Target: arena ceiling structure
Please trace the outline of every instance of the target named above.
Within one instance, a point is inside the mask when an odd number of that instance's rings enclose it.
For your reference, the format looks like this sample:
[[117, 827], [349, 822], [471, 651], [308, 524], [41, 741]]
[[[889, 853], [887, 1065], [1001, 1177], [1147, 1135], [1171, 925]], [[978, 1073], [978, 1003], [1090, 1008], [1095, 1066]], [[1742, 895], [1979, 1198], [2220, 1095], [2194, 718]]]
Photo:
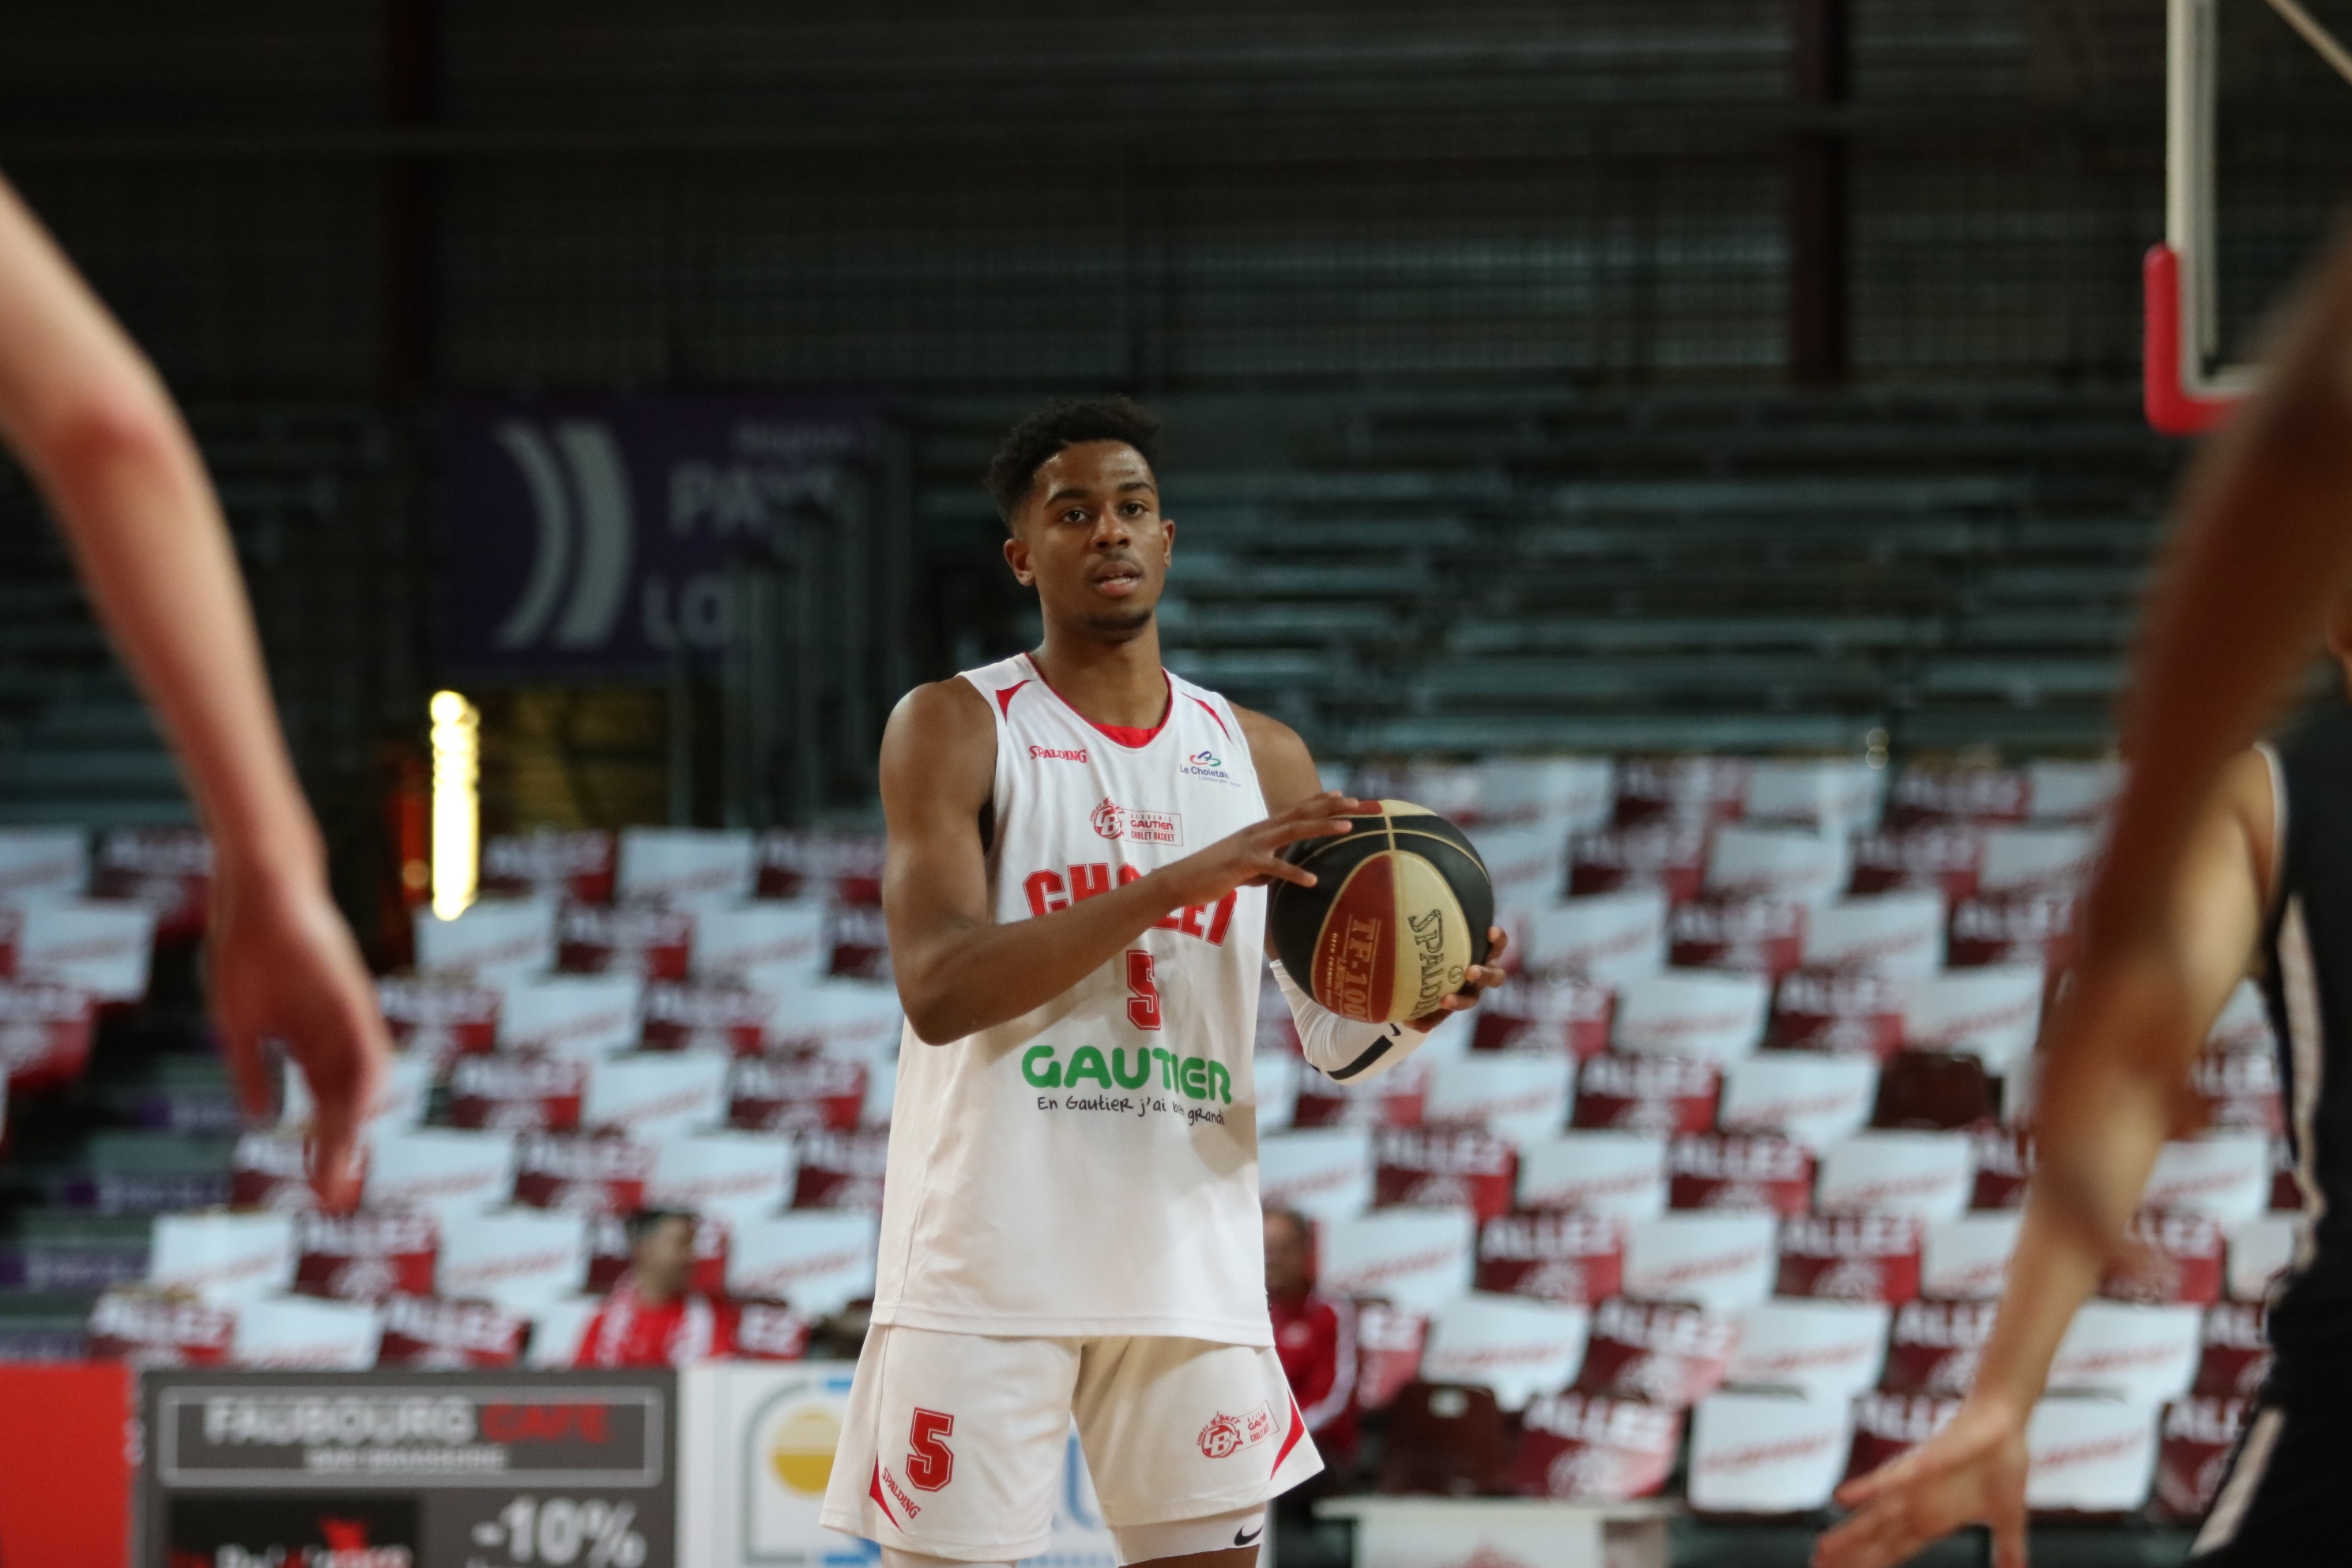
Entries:
[[[1343, 752], [1450, 742], [1448, 710], [1518, 744], [1969, 745], [2016, 733], [2076, 748], [2102, 744], [2122, 632], [2176, 449], [2138, 433], [2139, 253], [2162, 229], [2163, 19], [2121, 0], [1708, 0], [1687, 5], [1192, 4], [1114, 18], [1076, 8], [896, 5], [829, 17], [737, 2], [650, 12], [621, 5], [258, 5], [225, 28], [174, 6], [17, 6], [0, 21], [0, 167], [6, 167], [195, 410], [246, 544], [299, 754], [352, 835], [367, 837], [383, 737], [414, 730], [441, 657], [429, 424], [448, 399], [488, 395], [854, 388], [889, 404], [912, 599], [898, 654], [910, 679], [1018, 643], [1024, 632], [972, 474], [993, 430], [1045, 392], [1120, 387], [1164, 405], [1199, 574], [1181, 589], [1177, 655]], [[2323, 226], [2344, 153], [2342, 84], [2263, 7], [2222, 11], [2222, 344], [2236, 346]], [[170, 798], [170, 771], [128, 716], [96, 754], [60, 741], [22, 790]], [[718, 692], [683, 743], [656, 719], [565, 720], [648, 782], [681, 747], [708, 753], [684, 812], [723, 813]], [[1339, 530], [1364, 549], [1359, 589], [1283, 596], [1283, 550]], [[28, 588], [58, 668], [103, 683], [69, 595]], [[788, 809], [846, 809], [867, 775], [845, 755]], [[31, 579], [61, 580], [19, 500], [9, 538]], [[1748, 475], [1780, 488], [1770, 505], [1719, 515]], [[1575, 609], [1589, 631], [1513, 630], [1550, 605]], [[37, 672], [16, 710], [43, 735]]]

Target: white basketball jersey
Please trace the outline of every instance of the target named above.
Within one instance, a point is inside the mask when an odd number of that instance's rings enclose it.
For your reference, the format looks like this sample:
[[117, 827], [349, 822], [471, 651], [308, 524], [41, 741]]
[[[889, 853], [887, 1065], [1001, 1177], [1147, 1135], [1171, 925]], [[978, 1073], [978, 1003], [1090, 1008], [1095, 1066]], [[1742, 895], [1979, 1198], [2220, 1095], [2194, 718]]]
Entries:
[[[874, 1321], [998, 1336], [1170, 1335], [1256, 1346], [1272, 1343], [1264, 1283], [1252, 1056], [1263, 954], [1264, 890], [1245, 888], [1210, 906], [1175, 910], [1078, 985], [1025, 1016], [940, 1047], [903, 1036], [886, 1181]], [[1265, 817], [1265, 805], [1240, 725], [1224, 698], [1173, 677], [1164, 725], [1143, 745], [1122, 744], [1068, 707], [1024, 655], [965, 675], [995, 714], [997, 747], [986, 863], [992, 916], [1001, 924], [1044, 916], [1135, 879]]]

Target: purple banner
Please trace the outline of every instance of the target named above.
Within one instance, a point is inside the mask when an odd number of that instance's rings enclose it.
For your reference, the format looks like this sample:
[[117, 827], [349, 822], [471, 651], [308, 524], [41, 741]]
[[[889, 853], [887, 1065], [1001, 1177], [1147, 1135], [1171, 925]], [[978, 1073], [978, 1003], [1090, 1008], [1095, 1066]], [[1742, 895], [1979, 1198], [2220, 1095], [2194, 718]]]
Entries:
[[860, 489], [855, 472], [873, 453], [877, 408], [859, 400], [776, 397], [617, 396], [489, 400], [452, 405], [443, 411], [437, 440], [444, 659], [453, 673], [544, 679], [652, 677], [668, 669], [679, 647], [706, 658], [725, 647], [730, 634], [730, 557], [762, 550], [804, 511], [839, 512]]

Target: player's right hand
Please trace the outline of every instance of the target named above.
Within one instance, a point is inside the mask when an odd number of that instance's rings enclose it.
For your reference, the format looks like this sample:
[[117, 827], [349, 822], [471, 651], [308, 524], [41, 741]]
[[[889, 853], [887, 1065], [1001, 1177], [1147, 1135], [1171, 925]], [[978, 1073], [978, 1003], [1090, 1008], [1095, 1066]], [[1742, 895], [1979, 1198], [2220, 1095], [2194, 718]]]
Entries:
[[1970, 1397], [1940, 1433], [1896, 1460], [1837, 1489], [1836, 1502], [1855, 1511], [1849, 1519], [1816, 1542], [1813, 1568], [1886, 1568], [1907, 1561], [1928, 1543], [1967, 1524], [1989, 1524], [1992, 1531], [1992, 1568], [2027, 1568], [2025, 1489], [2028, 1460], [2022, 1415], [1997, 1403]]
[[1308, 797], [1163, 869], [1179, 892], [1176, 906], [1213, 904], [1238, 887], [1262, 887], [1276, 879], [1311, 888], [1317, 881], [1315, 875], [1282, 858], [1282, 849], [1311, 837], [1342, 835], [1351, 830], [1345, 817], [1372, 808], [1341, 792], [1326, 791]]

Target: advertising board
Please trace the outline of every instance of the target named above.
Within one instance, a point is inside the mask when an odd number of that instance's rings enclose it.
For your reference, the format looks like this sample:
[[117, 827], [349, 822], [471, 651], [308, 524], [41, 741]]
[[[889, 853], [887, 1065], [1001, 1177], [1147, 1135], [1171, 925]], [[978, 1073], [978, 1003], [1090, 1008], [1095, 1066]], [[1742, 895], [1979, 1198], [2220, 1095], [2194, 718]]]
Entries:
[[320, 1373], [172, 1370], [146, 1374], [140, 1391], [147, 1460], [141, 1480], [141, 1568], [186, 1562], [299, 1563], [310, 1547], [376, 1568], [422, 1568], [425, 1563], [500, 1568], [526, 1563], [604, 1568], [668, 1568], [676, 1563], [676, 1373], [664, 1372]]

